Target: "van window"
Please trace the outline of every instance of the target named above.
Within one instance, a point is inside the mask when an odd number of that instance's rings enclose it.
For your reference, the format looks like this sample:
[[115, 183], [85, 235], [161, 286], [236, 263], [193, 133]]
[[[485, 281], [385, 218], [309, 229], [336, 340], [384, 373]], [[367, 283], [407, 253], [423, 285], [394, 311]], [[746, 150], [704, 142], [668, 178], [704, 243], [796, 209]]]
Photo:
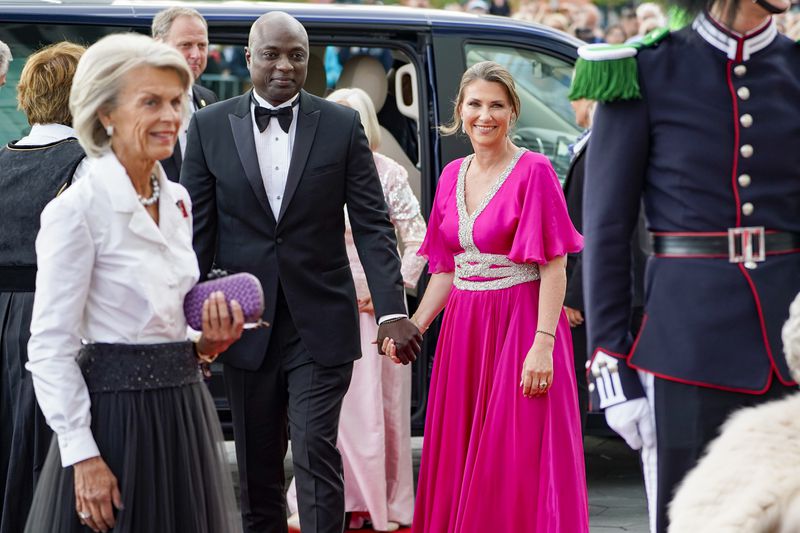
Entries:
[[539, 52], [508, 46], [468, 43], [465, 47], [467, 68], [481, 61], [494, 61], [506, 67], [514, 78], [521, 102], [521, 114], [511, 135], [515, 144], [543, 154], [549, 158], [562, 182], [566, 176], [570, 160], [570, 146], [581, 132], [581, 128], [575, 123], [575, 117], [567, 96], [572, 78], [573, 66], [564, 60]]

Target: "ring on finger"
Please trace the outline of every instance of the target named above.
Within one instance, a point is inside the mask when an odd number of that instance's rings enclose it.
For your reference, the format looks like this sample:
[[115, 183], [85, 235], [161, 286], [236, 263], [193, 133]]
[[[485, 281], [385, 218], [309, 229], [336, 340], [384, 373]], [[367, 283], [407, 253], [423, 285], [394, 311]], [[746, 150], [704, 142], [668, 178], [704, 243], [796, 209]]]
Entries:
[[83, 512], [79, 511], [77, 513], [80, 519], [85, 520], [89, 518], [91, 518], [91, 514], [87, 512]]
[[539, 384], [539, 388], [542, 389], [546, 389], [548, 385], [546, 381], [541, 381]]

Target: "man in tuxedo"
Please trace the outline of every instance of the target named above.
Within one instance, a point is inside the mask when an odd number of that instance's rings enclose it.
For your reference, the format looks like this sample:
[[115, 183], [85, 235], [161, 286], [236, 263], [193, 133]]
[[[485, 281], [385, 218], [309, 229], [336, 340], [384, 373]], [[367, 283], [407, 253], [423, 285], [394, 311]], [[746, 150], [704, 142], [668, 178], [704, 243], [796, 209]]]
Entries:
[[[192, 115], [196, 111], [219, 100], [214, 92], [198, 84], [198, 79], [206, 69], [208, 54], [208, 38], [207, 23], [203, 16], [193, 8], [181, 7], [171, 7], [156, 14], [153, 19], [151, 30], [152, 37], [177, 49], [185, 58], [194, 78], [194, 83], [190, 90], [188, 99]], [[187, 117], [171, 157], [160, 161], [168, 178], [173, 181], [178, 181], [184, 154], [186, 150], [186, 133], [189, 117]]]
[[421, 341], [420, 333], [407, 317], [395, 238], [370, 150], [356, 111], [303, 92], [309, 54], [307, 32], [297, 20], [280, 11], [261, 16], [251, 27], [246, 57], [255, 90], [196, 112], [191, 122], [181, 180], [193, 199], [194, 243], [202, 276], [215, 264], [224, 270], [255, 273], [265, 291], [265, 319], [272, 327], [248, 332], [223, 355], [226, 386], [231, 406], [240, 479], [243, 522], [247, 532], [287, 532], [283, 461], [287, 446], [287, 423], [290, 430], [301, 525], [304, 533], [341, 533], [344, 528], [344, 492], [340, 458], [336, 445], [340, 407], [351, 377], [353, 361], [361, 356], [356, 296], [345, 245], [345, 204], [379, 321], [378, 342], [389, 336], [398, 344], [398, 358], [406, 365], [417, 357]]

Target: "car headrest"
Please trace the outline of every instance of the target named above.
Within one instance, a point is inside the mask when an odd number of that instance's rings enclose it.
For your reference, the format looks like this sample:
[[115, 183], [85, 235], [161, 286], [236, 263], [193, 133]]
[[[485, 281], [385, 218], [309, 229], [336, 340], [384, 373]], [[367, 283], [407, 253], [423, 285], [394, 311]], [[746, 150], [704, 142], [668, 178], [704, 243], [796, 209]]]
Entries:
[[320, 97], [324, 97], [327, 89], [327, 84], [325, 68], [322, 59], [312, 53], [308, 56], [307, 75], [306, 80], [303, 88], [310, 93]]
[[382, 64], [374, 57], [361, 55], [349, 58], [343, 67], [336, 85], [337, 88], [357, 87], [365, 91], [370, 97], [374, 105], [376, 112], [380, 112], [386, 100], [388, 88], [386, 73]]

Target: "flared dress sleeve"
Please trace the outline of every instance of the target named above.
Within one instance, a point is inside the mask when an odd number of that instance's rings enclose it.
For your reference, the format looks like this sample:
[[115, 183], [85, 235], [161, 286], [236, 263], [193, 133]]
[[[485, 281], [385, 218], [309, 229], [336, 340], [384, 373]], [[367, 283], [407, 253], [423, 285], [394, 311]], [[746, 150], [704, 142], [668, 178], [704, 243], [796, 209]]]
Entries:
[[452, 200], [453, 192], [461, 158], [447, 165], [440, 176], [424, 240], [417, 254], [427, 259], [430, 274], [455, 272], [454, 252], [447, 246], [444, 231], [442, 226], [448, 202]]
[[521, 163], [527, 164], [527, 175], [518, 192], [520, 210], [519, 221], [508, 258], [517, 263], [533, 263], [544, 264], [559, 256], [579, 252], [583, 247], [583, 237], [575, 228], [569, 216], [564, 195], [556, 174], [549, 161], [543, 156], [529, 152]]

